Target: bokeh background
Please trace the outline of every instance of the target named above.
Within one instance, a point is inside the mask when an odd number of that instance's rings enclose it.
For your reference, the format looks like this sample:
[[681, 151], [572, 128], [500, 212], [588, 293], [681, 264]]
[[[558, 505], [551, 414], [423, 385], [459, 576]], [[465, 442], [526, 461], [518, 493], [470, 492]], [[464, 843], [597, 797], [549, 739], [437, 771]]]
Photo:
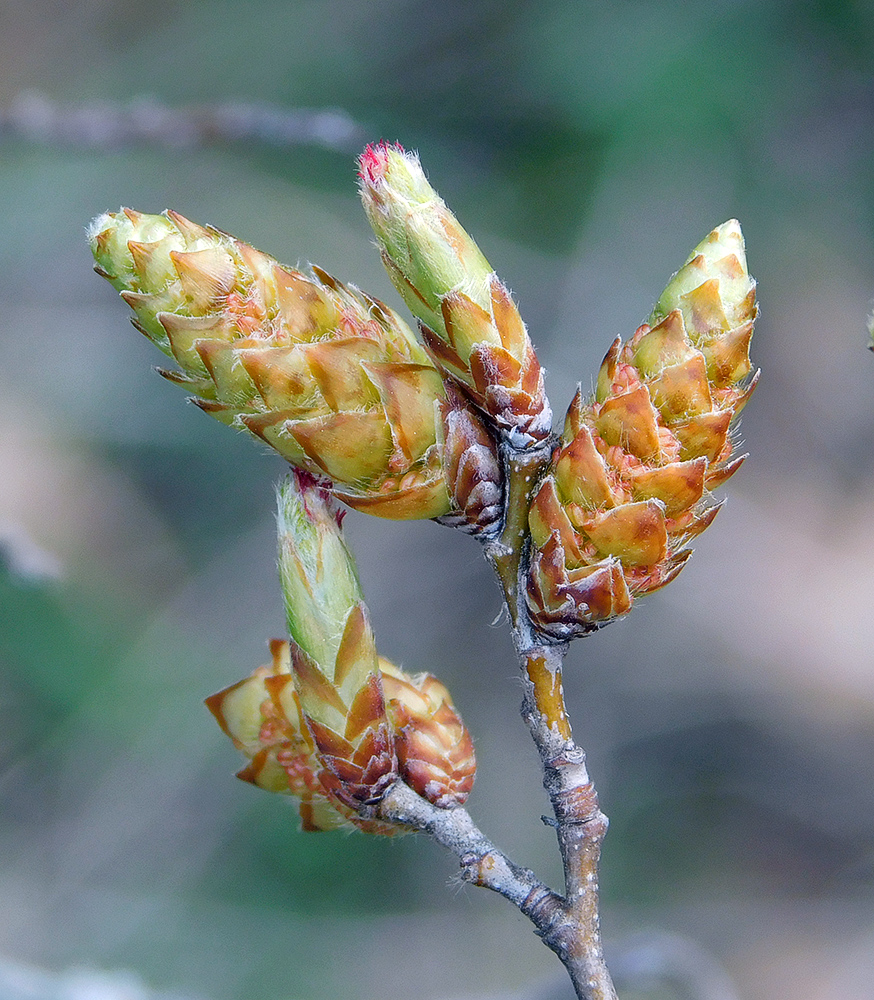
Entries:
[[[864, 1000], [874, 984], [874, 364], [865, 327], [874, 288], [874, 10], [865, 0], [592, 2], [588, 0], [197, 0], [4, 0], [0, 5], [0, 978], [3, 998], [33, 997], [366, 1000], [569, 997], [560, 967], [506, 902], [453, 883], [454, 861], [424, 839], [301, 834], [289, 805], [231, 778], [240, 762], [200, 701], [266, 659], [265, 638], [284, 632], [273, 555], [272, 491], [282, 463], [201, 414], [149, 369], [161, 356], [127, 325], [128, 310], [92, 271], [83, 229], [97, 212], [123, 204], [155, 213], [166, 207], [232, 232], [292, 265], [309, 260], [397, 305], [356, 199], [354, 155], [366, 140], [387, 137], [419, 150], [432, 179], [517, 296], [543, 362], [556, 414], [593, 374], [613, 337], [630, 335], [693, 245], [725, 218], [741, 219], [762, 308], [752, 354], [765, 374], [741, 427], [751, 458], [729, 486], [727, 504], [680, 579], [621, 622], [572, 648], [564, 686], [611, 824], [603, 865], [603, 931], [626, 997]], [[469, 806], [482, 827], [516, 859], [554, 882], [560, 877], [533, 750], [517, 713], [520, 689], [495, 587], [473, 541], [430, 523], [389, 524], [353, 514], [347, 518], [382, 652], [414, 670], [431, 669], [447, 682], [476, 736], [481, 773]], [[294, 120], [298, 108], [330, 115]]]

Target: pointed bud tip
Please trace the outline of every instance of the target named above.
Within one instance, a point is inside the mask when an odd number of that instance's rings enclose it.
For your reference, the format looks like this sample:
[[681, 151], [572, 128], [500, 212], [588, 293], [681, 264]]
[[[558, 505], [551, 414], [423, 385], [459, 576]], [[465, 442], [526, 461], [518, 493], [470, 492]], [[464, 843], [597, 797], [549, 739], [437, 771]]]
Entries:
[[366, 183], [375, 184], [384, 178], [388, 166], [390, 153], [394, 151], [405, 155], [404, 147], [398, 143], [390, 143], [383, 139], [375, 143], [369, 143], [359, 158], [359, 167], [358, 176]]
[[[291, 479], [305, 514], [314, 521], [327, 514], [333, 517], [338, 527], [342, 525], [346, 512], [334, 499], [329, 487], [329, 483], [306, 470], [293, 466], [291, 470]], [[290, 490], [292, 486], [286, 485], [283, 489]]]
[[100, 236], [113, 226], [115, 217], [114, 213], [104, 212], [93, 219], [89, 224], [86, 231], [89, 243], [93, 246], [97, 244]]

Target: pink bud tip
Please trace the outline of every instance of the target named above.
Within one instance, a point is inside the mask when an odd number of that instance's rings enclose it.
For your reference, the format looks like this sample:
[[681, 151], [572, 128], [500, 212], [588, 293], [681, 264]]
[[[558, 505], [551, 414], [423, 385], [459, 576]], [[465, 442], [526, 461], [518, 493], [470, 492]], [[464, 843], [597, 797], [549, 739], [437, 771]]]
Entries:
[[292, 474], [299, 491], [303, 493], [321, 486], [321, 484], [315, 475], [303, 469], [296, 467], [292, 467]]
[[303, 503], [304, 509], [310, 518], [315, 518], [316, 514], [307, 501], [309, 496], [314, 493], [320, 499], [326, 510], [332, 514], [338, 526], [341, 526], [346, 513], [346, 511], [338, 506], [328, 488], [325, 480], [320, 478], [305, 470], [296, 467], [292, 467], [291, 473]]
[[393, 149], [403, 154], [404, 148], [398, 143], [389, 143], [384, 140], [378, 142], [369, 144], [359, 158], [359, 176], [364, 181], [372, 184], [376, 183], [384, 177], [388, 163], [388, 152]]

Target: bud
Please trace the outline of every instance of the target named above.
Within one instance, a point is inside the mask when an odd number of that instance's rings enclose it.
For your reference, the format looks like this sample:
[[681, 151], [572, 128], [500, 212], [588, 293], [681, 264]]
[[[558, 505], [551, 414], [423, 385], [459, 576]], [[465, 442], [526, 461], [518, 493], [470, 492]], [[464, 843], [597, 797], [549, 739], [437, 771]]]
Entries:
[[464, 802], [472, 786], [476, 767], [471, 739], [444, 686], [428, 673], [413, 678], [377, 654], [354, 563], [341, 532], [342, 515], [330, 494], [306, 473], [297, 469], [279, 494], [279, 568], [292, 642], [271, 641], [272, 665], [258, 668], [250, 677], [207, 699], [208, 706], [232, 741], [251, 761], [237, 776], [265, 789], [298, 796], [304, 829], [330, 829], [351, 823], [366, 832], [392, 834], [405, 828], [370, 819], [370, 810], [399, 778], [438, 807], [451, 808]]
[[448, 690], [437, 678], [427, 673], [411, 676], [380, 656], [380, 666], [387, 709], [395, 734], [395, 744], [401, 776], [416, 792], [440, 807], [447, 808], [464, 804], [472, 788], [476, 769], [472, 739], [452, 703]]
[[439, 518], [440, 522], [473, 534], [486, 534], [498, 531], [503, 513], [503, 474], [494, 441], [483, 423], [457, 390], [448, 382], [446, 388], [446, 400], [440, 404], [442, 437], [443, 466], [447, 486], [455, 511]]
[[[257, 668], [250, 676], [206, 699], [206, 704], [226, 734], [249, 761], [236, 777], [265, 790], [298, 798], [303, 830], [309, 832], [357, 828], [367, 833], [391, 836], [409, 832], [404, 826], [362, 817], [337, 791], [337, 778], [325, 769], [307, 725], [293, 677], [290, 644], [276, 639], [270, 641], [271, 664]], [[472, 741], [444, 685], [428, 673], [412, 677], [383, 657], [379, 657], [379, 669], [398, 757], [401, 780], [441, 809], [464, 804], [472, 788], [476, 767]]]
[[365, 832], [392, 835], [404, 832], [404, 828], [361, 818], [333, 790], [335, 778], [324, 770], [303, 715], [291, 672], [291, 656], [289, 643], [278, 640], [270, 640], [272, 664], [257, 668], [249, 677], [206, 699], [206, 704], [224, 731], [249, 760], [249, 764], [238, 773], [238, 777], [268, 791], [294, 796], [298, 799], [302, 826], [306, 832], [358, 827]]
[[367, 217], [376, 235], [388, 273], [412, 313], [423, 323], [423, 337], [434, 361], [447, 376], [456, 379], [480, 408], [519, 446], [545, 439], [551, 431], [551, 412], [544, 391], [542, 371], [518, 311], [510, 295], [480, 251], [425, 178], [417, 156], [395, 145], [380, 144], [368, 146], [360, 159], [361, 194]]
[[342, 515], [330, 495], [305, 473], [296, 472], [279, 494], [279, 570], [291, 637], [292, 670], [301, 708], [322, 764], [336, 782], [335, 794], [351, 806], [377, 801], [398, 778], [392, 731], [386, 716], [375, 643], [351, 555], [344, 542], [340, 526]]
[[568, 412], [561, 444], [531, 506], [529, 517], [533, 546], [527, 601], [534, 621], [548, 635], [562, 640], [586, 633], [629, 611], [634, 598], [664, 586], [678, 574], [690, 555], [689, 543], [711, 523], [719, 508], [709, 495], [735, 472], [746, 457], [734, 457], [730, 426], [754, 390], [758, 375], [750, 376], [749, 346], [756, 314], [755, 284], [748, 274], [740, 226], [732, 220], [710, 233], [671, 280], [649, 319], [626, 344], [614, 343], [601, 366], [594, 399], [585, 403], [579, 390]]
[[89, 232], [98, 272], [113, 284], [136, 313], [135, 325], [183, 369], [160, 374], [194, 393], [194, 403], [222, 422], [246, 429], [276, 449], [289, 463], [332, 481], [336, 494], [350, 505], [389, 518], [431, 518], [453, 512], [442, 469], [440, 403], [445, 397], [441, 377], [412, 331], [395, 312], [352, 286], [346, 286], [314, 266], [312, 276], [283, 267], [272, 258], [218, 230], [198, 225], [171, 211], [155, 217], [127, 209], [95, 219]]

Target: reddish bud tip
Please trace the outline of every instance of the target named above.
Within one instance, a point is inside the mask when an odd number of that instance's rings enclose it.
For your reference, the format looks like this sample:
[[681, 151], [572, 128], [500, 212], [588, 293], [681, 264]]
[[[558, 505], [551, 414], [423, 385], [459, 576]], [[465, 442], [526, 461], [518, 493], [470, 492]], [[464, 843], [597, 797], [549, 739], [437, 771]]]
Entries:
[[359, 158], [359, 169], [358, 176], [367, 183], [375, 184], [384, 177], [388, 162], [388, 152], [393, 149], [399, 152], [404, 153], [404, 147], [398, 143], [389, 143], [384, 140], [369, 144]]
[[346, 512], [338, 506], [334, 500], [329, 488], [330, 484], [306, 470], [292, 466], [291, 474], [301, 498], [305, 511], [311, 519], [316, 520], [321, 512], [313, 508], [308, 500], [314, 496], [320, 501], [320, 506], [330, 513], [334, 518], [338, 526], [341, 526]]
[[321, 487], [323, 485], [316, 476], [306, 470], [296, 467], [292, 467], [292, 475], [301, 493]]

